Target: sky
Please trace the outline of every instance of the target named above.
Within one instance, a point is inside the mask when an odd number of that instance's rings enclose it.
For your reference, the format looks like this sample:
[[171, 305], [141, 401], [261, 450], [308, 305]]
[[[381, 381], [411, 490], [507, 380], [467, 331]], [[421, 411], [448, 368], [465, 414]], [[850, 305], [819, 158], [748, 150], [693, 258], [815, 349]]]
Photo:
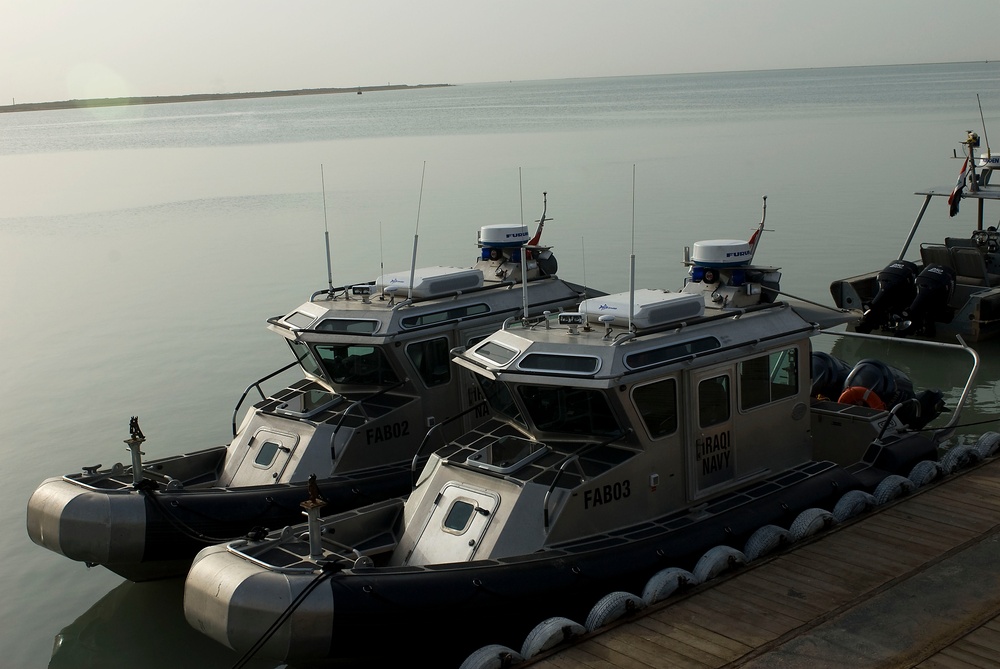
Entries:
[[5, 0], [0, 5], [0, 105], [88, 98], [242, 92], [399, 84], [462, 83], [723, 71], [989, 60], [1000, 56], [991, 36], [1000, 22], [1000, 2], [985, 0], [975, 3], [950, 0], [502, 0], [173, 0], [163, 3], [124, 0]]

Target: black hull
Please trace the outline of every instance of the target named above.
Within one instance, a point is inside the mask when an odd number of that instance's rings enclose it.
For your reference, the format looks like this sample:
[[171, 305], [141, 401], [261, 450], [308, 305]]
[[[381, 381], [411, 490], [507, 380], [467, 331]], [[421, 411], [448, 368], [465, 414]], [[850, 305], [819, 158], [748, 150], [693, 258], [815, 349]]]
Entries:
[[[178, 491], [150, 490], [143, 491], [146, 518], [145, 547], [142, 559], [139, 563], [108, 564], [104, 566], [132, 581], [145, 581], [184, 575], [197, 552], [207, 546], [243, 537], [254, 531], [278, 529], [304, 522], [302, 503], [310, 498], [306, 482], [234, 488], [216, 488]], [[411, 491], [413, 476], [408, 462], [369, 470], [363, 473], [318, 480], [317, 484], [321, 497], [327, 504], [321, 511], [324, 516], [349, 510], [378, 501], [407, 494]]]
[[741, 550], [752, 533], [768, 523], [788, 527], [802, 510], [817, 507], [829, 510], [849, 490], [869, 488], [858, 477], [828, 463], [826, 469], [779, 492], [717, 514], [708, 520], [669, 530], [656, 523], [640, 526], [594, 547], [579, 546], [516, 558], [441, 565], [430, 568], [382, 568], [366, 573], [361, 570], [325, 576], [333, 595], [335, 619], [329, 658], [372, 657], [373, 648], [386, 648], [372, 639], [390, 629], [394, 647], [412, 653], [436, 641], [460, 658], [485, 644], [499, 643], [518, 650], [529, 630], [548, 617], [561, 616], [583, 623], [594, 604], [607, 594], [620, 590], [640, 595], [648, 579], [662, 568], [677, 567], [692, 570], [705, 551], [722, 544]]

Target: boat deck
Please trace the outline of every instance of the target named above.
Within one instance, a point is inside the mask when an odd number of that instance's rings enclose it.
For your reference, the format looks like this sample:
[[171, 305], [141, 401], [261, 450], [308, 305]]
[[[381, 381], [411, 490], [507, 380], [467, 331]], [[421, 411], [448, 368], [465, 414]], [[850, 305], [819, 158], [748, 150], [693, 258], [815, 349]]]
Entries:
[[680, 667], [689, 668], [730, 667], [765, 668], [915, 667], [922, 669], [1000, 666], [1000, 459], [995, 458], [946, 480], [919, 488], [905, 498], [774, 555], [646, 609], [631, 618], [584, 637], [576, 643], [517, 665], [535, 669]]

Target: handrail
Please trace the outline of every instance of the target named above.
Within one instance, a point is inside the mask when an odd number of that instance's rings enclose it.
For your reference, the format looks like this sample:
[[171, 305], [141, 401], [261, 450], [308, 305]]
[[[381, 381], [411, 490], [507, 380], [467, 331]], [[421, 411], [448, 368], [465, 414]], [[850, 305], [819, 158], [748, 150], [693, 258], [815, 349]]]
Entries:
[[416, 489], [416, 482], [415, 478], [417, 465], [420, 455], [430, 436], [436, 430], [464, 416], [472, 411], [488, 405], [487, 401], [484, 399], [471, 406], [457, 414], [437, 423], [427, 430], [411, 461], [411, 488]]
[[961, 335], [956, 335], [959, 344], [953, 344], [928, 340], [897, 338], [888, 339], [883, 336], [847, 331], [820, 330], [821, 333], [833, 336], [866, 339], [882, 343], [903, 344], [908, 344], [916, 346], [963, 351], [970, 355], [973, 360], [970, 372], [958, 401], [951, 413], [951, 417], [947, 424], [934, 431], [934, 442], [939, 443], [950, 436], [954, 431], [960, 419], [961, 411], [971, 391], [980, 366], [980, 358], [977, 352], [965, 342]]
[[550, 496], [567, 465], [574, 461], [578, 461], [581, 456], [591, 451], [611, 444], [624, 438], [633, 432], [631, 428], [626, 428], [621, 434], [603, 442], [597, 442], [585, 447], [579, 451], [566, 456], [559, 468], [543, 498], [543, 521], [545, 530], [549, 530], [549, 515], [548, 504]]
[[[341, 415], [334, 427], [334, 435], [338, 432], [344, 420], [351, 411], [356, 407], [360, 407], [363, 403], [385, 394], [402, 386], [409, 382], [409, 378], [405, 378], [395, 384], [383, 388], [370, 395], [354, 401]], [[367, 419], [370, 417], [365, 413], [363, 418]]]
[[266, 398], [260, 386], [260, 384], [299, 364], [299, 360], [295, 360], [287, 365], [259, 379], [255, 382], [251, 384], [246, 388], [238, 401], [233, 413], [232, 426], [233, 436], [235, 437], [237, 433], [237, 426], [236, 421], [238, 413], [243, 403], [252, 389], [256, 388], [262, 400]]

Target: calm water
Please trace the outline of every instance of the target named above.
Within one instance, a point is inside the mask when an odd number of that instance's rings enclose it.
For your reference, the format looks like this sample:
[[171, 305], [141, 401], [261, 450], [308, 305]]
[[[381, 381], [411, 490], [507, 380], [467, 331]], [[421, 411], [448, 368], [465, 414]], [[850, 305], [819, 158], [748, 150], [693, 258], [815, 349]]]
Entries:
[[[230, 667], [240, 658], [187, 628], [181, 612], [181, 581], [133, 585], [102, 569], [89, 569], [34, 546], [24, 530], [24, 507], [39, 481], [92, 464], [125, 461], [128, 417], [139, 415], [150, 458], [227, 442], [234, 403], [248, 384], [286, 362], [287, 348], [264, 329], [265, 318], [287, 311], [327, 284], [323, 231], [330, 228], [335, 282], [345, 283], [407, 268], [416, 234], [419, 264], [470, 265], [480, 225], [525, 221], [532, 229], [547, 191], [549, 217], [543, 240], [554, 245], [562, 277], [611, 291], [627, 289], [629, 255], [635, 253], [637, 286], [679, 288], [684, 247], [700, 239], [746, 237], [761, 216], [761, 197], [767, 195], [768, 229], [756, 260], [783, 267], [783, 286], [790, 294], [830, 304], [829, 280], [885, 265], [896, 256], [919, 204], [914, 189], [953, 184], [961, 165], [949, 158], [968, 128], [982, 132], [977, 95], [1000, 148], [1000, 65], [980, 64], [837, 69], [482, 84], [408, 91], [0, 115], [0, 425], [10, 466], [4, 482], [0, 648], [6, 665], [20, 667]], [[995, 347], [983, 347], [984, 363], [967, 421], [992, 419], [1000, 405], [994, 380], [1000, 376]], [[954, 364], [914, 353], [908, 363], [920, 385], [952, 386]], [[928, 235], [965, 234], [974, 224], [949, 218], [941, 202]], [[966, 429], [972, 435], [997, 427], [993, 424]]]

